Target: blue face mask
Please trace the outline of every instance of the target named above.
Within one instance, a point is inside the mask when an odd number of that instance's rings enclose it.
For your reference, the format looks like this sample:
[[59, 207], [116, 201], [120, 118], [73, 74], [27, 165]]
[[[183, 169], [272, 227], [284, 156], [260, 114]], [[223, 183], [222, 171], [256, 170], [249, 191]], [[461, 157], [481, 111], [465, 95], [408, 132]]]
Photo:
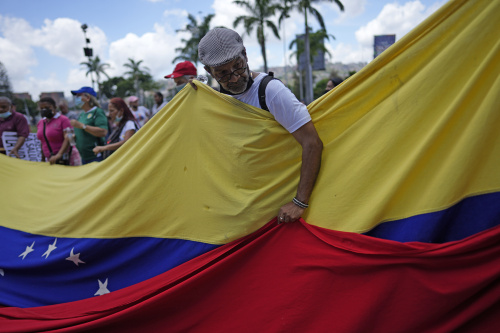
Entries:
[[123, 116], [121, 117], [117, 117], [119, 116], [115, 117], [114, 121], [115, 123], [119, 123], [123, 118]]
[[13, 114], [9, 111], [2, 113], [0, 113], [0, 118], [5, 118], [3, 119], [7, 118]]
[[182, 84], [178, 86], [175, 87], [176, 92], [178, 92], [182, 90], [186, 85], [188, 83], [183, 83], [185, 84]]
[[81, 96], [76, 96], [75, 99], [75, 106], [79, 108], [81, 108], [84, 104], [84, 103], [81, 98]]

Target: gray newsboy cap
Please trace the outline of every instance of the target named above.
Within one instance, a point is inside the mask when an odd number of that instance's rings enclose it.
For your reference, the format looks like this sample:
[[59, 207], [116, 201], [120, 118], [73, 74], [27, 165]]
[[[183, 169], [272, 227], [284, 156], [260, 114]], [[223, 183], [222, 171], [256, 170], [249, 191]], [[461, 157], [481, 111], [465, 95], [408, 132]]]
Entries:
[[207, 33], [201, 40], [198, 47], [199, 59], [205, 65], [211, 67], [217, 67], [225, 64], [239, 57], [244, 49], [244, 47], [242, 39], [238, 33], [230, 29], [224, 28], [214, 28]]

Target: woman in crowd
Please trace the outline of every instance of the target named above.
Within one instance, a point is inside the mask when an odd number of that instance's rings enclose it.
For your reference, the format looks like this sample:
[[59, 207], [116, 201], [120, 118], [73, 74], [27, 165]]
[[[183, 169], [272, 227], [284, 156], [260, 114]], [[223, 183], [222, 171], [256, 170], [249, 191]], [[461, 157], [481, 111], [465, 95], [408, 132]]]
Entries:
[[71, 91], [75, 98], [75, 105], [85, 111], [79, 115], [78, 120], [72, 119], [70, 124], [75, 128], [76, 146], [81, 156], [82, 164], [87, 164], [93, 162], [98, 162], [102, 160], [102, 156], [100, 154], [96, 156], [93, 151], [95, 147], [104, 143], [108, 130], [108, 121], [104, 112], [101, 108], [96, 98], [97, 94], [91, 87], [82, 87], [80, 90]]
[[15, 111], [11, 101], [8, 97], [0, 96], [0, 153], [6, 154], [6, 150], [3, 146], [3, 142], [2, 137], [3, 132], [8, 132], [12, 131], [17, 133], [17, 140], [13, 148], [9, 151], [9, 156], [15, 156], [18, 158], [20, 158], [18, 151], [23, 145], [30, 132], [30, 128], [28, 122], [25, 117], [21, 114]]
[[154, 95], [154, 99], [155, 103], [153, 105], [151, 112], [151, 116], [153, 116], [164, 107], [167, 103], [167, 101], [164, 101], [164, 97], [162, 93], [160, 92], [156, 92]]
[[135, 134], [139, 127], [132, 112], [126, 104], [123, 99], [119, 98], [110, 99], [109, 108], [108, 106], [110, 123], [112, 127], [112, 131], [108, 138], [107, 144], [103, 146], [98, 146], [93, 149], [93, 152], [97, 155], [101, 153], [103, 154], [103, 159], [107, 157], [120, 147], [131, 137]]
[[342, 79], [338, 77], [333, 77], [335, 78], [330, 78], [327, 82], [324, 93], [326, 93], [328, 92], [343, 82], [343, 80]]
[[49, 161], [50, 164], [65, 164], [69, 165], [69, 158], [71, 154], [69, 141], [65, 134], [65, 129], [72, 127], [68, 118], [57, 111], [55, 100], [49, 97], [40, 98], [39, 105], [40, 111], [42, 118], [37, 125], [37, 138], [41, 141], [42, 149], [42, 161]]

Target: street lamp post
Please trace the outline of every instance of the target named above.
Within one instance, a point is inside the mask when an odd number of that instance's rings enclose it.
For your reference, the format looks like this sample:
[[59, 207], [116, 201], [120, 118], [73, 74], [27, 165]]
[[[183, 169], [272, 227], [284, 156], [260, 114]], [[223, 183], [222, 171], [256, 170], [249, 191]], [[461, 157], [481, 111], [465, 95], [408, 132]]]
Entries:
[[[86, 31], [88, 27], [86, 24], [82, 24], [81, 27], [82, 30], [84, 34], [86, 45], [83, 49], [84, 50], [84, 54], [87, 58], [88, 56], [89, 64], [91, 64], [92, 63], [93, 49], [89, 47], [90, 40], [91, 39], [87, 38]], [[92, 71], [90, 71], [90, 73], [92, 84], [92, 88], [96, 89], [95, 88], [94, 81], [92, 73]]]

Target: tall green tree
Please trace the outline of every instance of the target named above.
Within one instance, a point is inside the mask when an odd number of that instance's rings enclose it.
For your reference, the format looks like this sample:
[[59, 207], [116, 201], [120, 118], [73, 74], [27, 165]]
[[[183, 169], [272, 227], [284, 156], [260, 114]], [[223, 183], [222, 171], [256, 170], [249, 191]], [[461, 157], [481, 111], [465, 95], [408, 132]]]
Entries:
[[0, 63], [0, 96], [4, 96], [10, 98], [11, 100], [13, 96], [10, 82], [7, 71], [5, 67], [1, 61]]
[[128, 58], [129, 62], [124, 64], [123, 66], [129, 69], [128, 71], [123, 74], [128, 75], [129, 75], [129, 77], [133, 79], [134, 83], [134, 88], [137, 95], [141, 98], [140, 90], [141, 76], [148, 75], [149, 75], [149, 68], [145, 66], [141, 66], [141, 62], [142, 64], [143, 60], [135, 61], [134, 59]]
[[268, 72], [266, 49], [266, 38], [265, 29], [266, 27], [271, 30], [278, 39], [280, 39], [279, 31], [275, 24], [271, 19], [281, 6], [272, 0], [256, 0], [253, 2], [241, 0], [237, 0], [232, 2], [244, 8], [251, 14], [247, 16], [246, 15], [238, 16], [233, 23], [233, 27], [236, 28], [242, 22], [248, 36], [252, 33], [253, 29], [256, 28], [256, 33], [258, 42], [261, 48], [261, 52], [264, 63], [264, 72]]
[[[332, 34], [327, 34], [325, 30], [319, 30], [315, 32], [310, 32], [309, 36], [310, 46], [310, 57], [309, 61], [313, 62], [314, 57], [318, 55], [321, 51], [322, 52], [331, 56], [331, 54], [325, 46], [324, 41], [325, 39], [330, 40], [330, 36], [333, 40], [335, 38]], [[296, 57], [297, 64], [299, 62], [299, 58], [301, 54], [305, 52], [305, 39], [298, 36], [289, 44], [289, 48], [291, 51], [295, 45], [296, 49], [289, 57]]]
[[297, 10], [304, 15], [305, 27], [305, 50], [307, 66], [306, 67], [306, 104], [312, 102], [313, 98], [312, 73], [310, 58], [309, 26], [308, 19], [308, 14], [316, 18], [322, 29], [326, 32], [326, 27], [322, 15], [313, 5], [314, 3], [318, 3], [322, 1], [336, 3], [342, 12], [344, 7], [341, 1], [337, 0], [285, 0], [285, 5], [281, 9], [282, 13], [280, 17], [280, 22], [288, 16], [290, 11]]
[[210, 29], [210, 22], [215, 15], [214, 14], [210, 14], [206, 16], [202, 19], [199, 25], [196, 17], [191, 14], [188, 14], [188, 18], [189, 22], [184, 29], [177, 29], [176, 32], [187, 32], [191, 34], [191, 37], [188, 39], [181, 39], [185, 46], [174, 49], [181, 54], [173, 59], [172, 63], [175, 63], [181, 60], [187, 60], [193, 62], [197, 66], [199, 61], [198, 56], [198, 45], [201, 40], [206, 34]]
[[[328, 39], [332, 38], [334, 39], [336, 38], [332, 35], [327, 34], [325, 30], [321, 30], [314, 32], [310, 32], [310, 62], [312, 63], [315, 56], [320, 52], [322, 52], [331, 56], [331, 54], [325, 46], [324, 39]], [[300, 57], [305, 51], [305, 41], [302, 35], [297, 37], [290, 43], [289, 47], [290, 51], [295, 45], [296, 49], [290, 56], [289, 58], [296, 57], [297, 65], [300, 61]], [[303, 97], [304, 90], [303, 83], [305, 80], [305, 72], [306, 71], [302, 70], [297, 74], [300, 75], [299, 81], [300, 83], [300, 93]], [[315, 99], [319, 96], [317, 90], [317, 86], [313, 88], [313, 99]], [[312, 30], [311, 28], [308, 29]]]
[[96, 57], [88, 59], [90, 60], [86, 62], [81, 62], [80, 65], [85, 67], [86, 71], [86, 76], [91, 76], [92, 84], [93, 88], [94, 86], [94, 80], [92, 74], [94, 74], [96, 78], [96, 82], [98, 87], [99, 92], [101, 90], [100, 83], [101, 75], [103, 75], [107, 78], [110, 79], [109, 78], [108, 74], [104, 71], [108, 68], [109, 68], [109, 64], [105, 63], [102, 63], [98, 55]]

